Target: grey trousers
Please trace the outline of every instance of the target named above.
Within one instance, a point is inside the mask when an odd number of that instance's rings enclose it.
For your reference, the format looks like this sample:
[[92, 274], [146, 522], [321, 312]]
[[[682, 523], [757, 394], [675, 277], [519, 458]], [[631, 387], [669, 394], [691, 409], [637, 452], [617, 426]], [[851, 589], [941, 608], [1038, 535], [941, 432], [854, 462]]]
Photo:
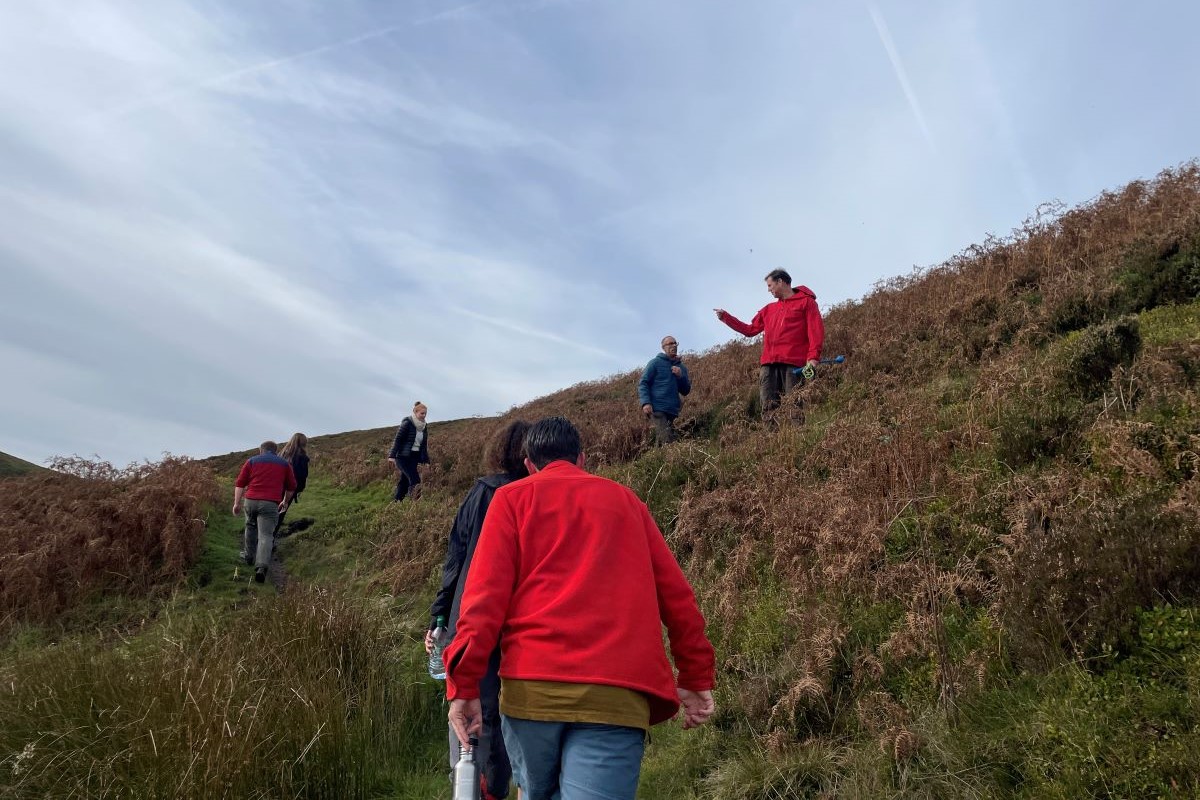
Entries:
[[673, 424], [676, 417], [665, 412], [655, 411], [652, 414], [652, 418], [655, 429], [656, 445], [663, 445], [675, 441], [676, 433]]
[[270, 561], [279, 514], [277, 501], [246, 499], [244, 507], [244, 512], [246, 520], [244, 534], [244, 550], [247, 558], [253, 557], [255, 568], [266, 568]]
[[760, 397], [763, 417], [766, 417], [780, 405], [782, 394], [791, 391], [801, 379], [792, 372], [796, 368], [792, 365], [779, 363], [772, 363], [760, 365]]

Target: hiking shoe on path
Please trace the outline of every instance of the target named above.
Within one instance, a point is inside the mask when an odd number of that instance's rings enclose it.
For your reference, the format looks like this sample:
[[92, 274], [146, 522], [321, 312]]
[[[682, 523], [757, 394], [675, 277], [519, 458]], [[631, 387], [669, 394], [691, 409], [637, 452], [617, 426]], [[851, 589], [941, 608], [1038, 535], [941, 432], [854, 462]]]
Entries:
[[257, 567], [255, 570], [254, 581], [260, 584], [264, 583], [267, 575], [267, 569], [264, 567]]

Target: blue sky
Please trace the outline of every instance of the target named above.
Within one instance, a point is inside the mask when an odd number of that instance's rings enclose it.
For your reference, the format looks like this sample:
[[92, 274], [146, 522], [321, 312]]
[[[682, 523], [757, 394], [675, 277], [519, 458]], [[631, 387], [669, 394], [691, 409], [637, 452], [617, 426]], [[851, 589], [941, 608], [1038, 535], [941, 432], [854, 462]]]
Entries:
[[989, 233], [1007, 233], [1044, 201], [1077, 202], [1199, 155], [1200, 111], [1192, 98], [1200, 79], [1200, 5], [1192, 3], [872, 2], [513, 0], [434, 2], [168, 0], [115, 2], [41, 0], [0, 6], [0, 450], [39, 462], [55, 454], [98, 455], [119, 464], [172, 452], [205, 457], [301, 430], [311, 435], [399, 423], [417, 398], [429, 403], [431, 420], [494, 413], [564, 386], [640, 367], [670, 332], [686, 351], [707, 349], [735, 336], [711, 315], [715, 305], [748, 319], [767, 299], [761, 276], [780, 265], [815, 291], [823, 307], [864, 296], [879, 279], [938, 263]]

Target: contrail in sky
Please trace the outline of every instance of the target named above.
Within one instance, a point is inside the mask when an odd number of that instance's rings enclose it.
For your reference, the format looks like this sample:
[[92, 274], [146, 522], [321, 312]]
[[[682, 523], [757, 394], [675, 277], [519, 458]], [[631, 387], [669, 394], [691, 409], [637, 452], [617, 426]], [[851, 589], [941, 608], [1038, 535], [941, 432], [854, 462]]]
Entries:
[[874, 3], [869, 3], [868, 8], [878, 34], [891, 62], [895, 74], [905, 95], [911, 110], [919, 126], [924, 137], [932, 151], [936, 152], [936, 145], [915, 93], [909, 81], [905, 70], [886, 23], [877, 7]]
[[349, 38], [295, 53], [259, 62], [252, 65], [223, 73], [200, 81], [171, 88], [161, 92], [135, 99], [107, 110], [91, 115], [91, 119], [118, 117], [152, 106], [166, 103], [178, 97], [214, 87], [242, 77], [296, 61], [384, 36], [413, 26], [412, 22], [380, 28]]

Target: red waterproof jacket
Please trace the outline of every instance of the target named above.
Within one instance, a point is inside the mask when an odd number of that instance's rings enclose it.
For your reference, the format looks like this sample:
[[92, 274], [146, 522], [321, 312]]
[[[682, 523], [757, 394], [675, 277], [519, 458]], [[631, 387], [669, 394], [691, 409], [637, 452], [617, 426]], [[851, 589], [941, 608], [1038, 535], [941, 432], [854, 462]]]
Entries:
[[790, 298], [778, 300], [763, 307], [748, 325], [726, 312], [720, 318], [727, 326], [746, 336], [754, 336], [764, 332], [761, 364], [781, 363], [802, 367], [807, 361], [819, 359], [824, 340], [824, 327], [814, 294], [807, 286], [793, 287], [794, 293]]
[[478, 685], [499, 637], [502, 653], [500, 678], [600, 684], [624, 687], [647, 695], [652, 725], [672, 718], [679, 708], [676, 682], [662, 642], [662, 625], [666, 624], [680, 687], [698, 692], [714, 687], [715, 653], [704, 633], [705, 622], [691, 588], [646, 507], [629, 488], [557, 460], [531, 476], [498, 488], [489, 508], [463, 594], [457, 632], [444, 654], [447, 671], [447, 696], [451, 699], [477, 699]]

